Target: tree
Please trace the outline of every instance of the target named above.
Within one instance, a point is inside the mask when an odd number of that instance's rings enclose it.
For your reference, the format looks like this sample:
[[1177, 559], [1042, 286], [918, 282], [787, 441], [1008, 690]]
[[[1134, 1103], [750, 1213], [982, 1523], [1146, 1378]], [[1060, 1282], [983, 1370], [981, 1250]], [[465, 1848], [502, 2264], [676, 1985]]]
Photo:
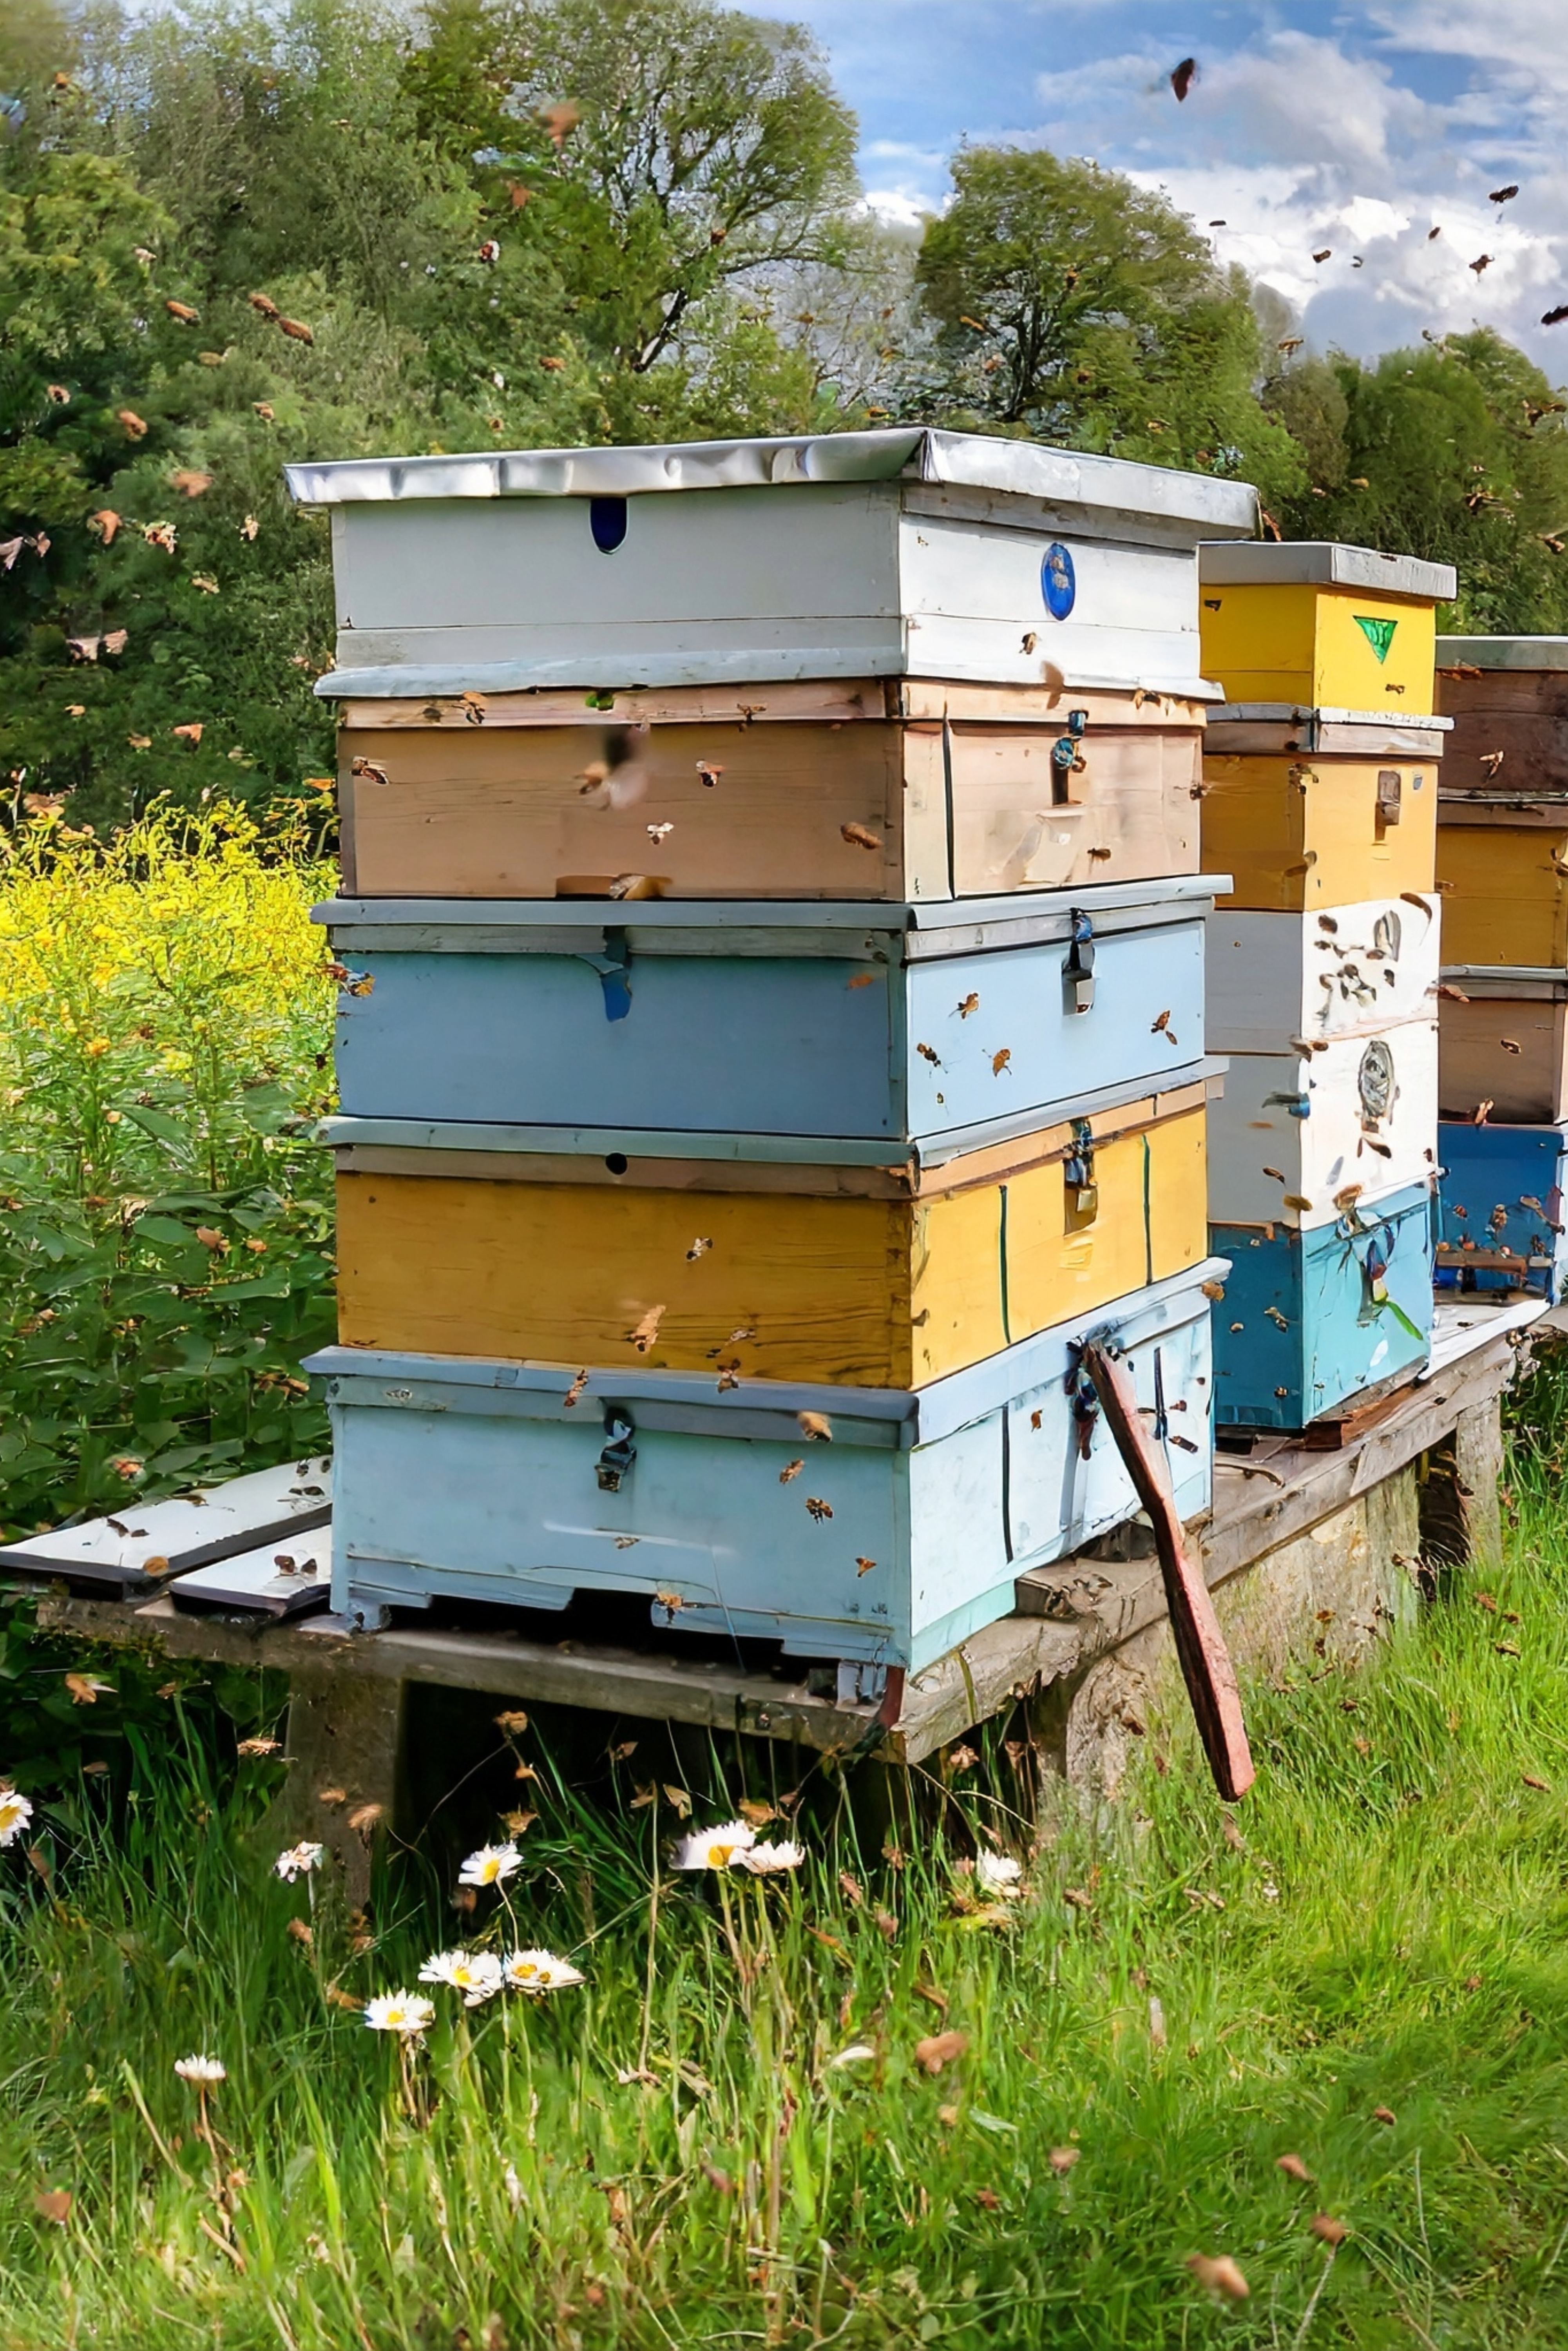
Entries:
[[1034, 150], [970, 149], [954, 162], [955, 201], [925, 232], [916, 281], [934, 334], [930, 353], [911, 372], [904, 404], [982, 429], [1032, 433], [1053, 442], [1251, 478], [1272, 499], [1301, 480], [1301, 461], [1286, 430], [1264, 413], [1255, 394], [1261, 340], [1242, 275], [1219, 272], [1201, 235], [1166, 199], [1096, 165]]
[[[1281, 519], [1296, 535], [1343, 538], [1456, 564], [1459, 583], [1451, 625], [1484, 633], [1555, 633], [1568, 629], [1568, 441], [1563, 402], [1534, 363], [1489, 329], [1392, 354], [1369, 368], [1342, 355], [1312, 366], [1310, 403], [1313, 424], [1313, 488], [1287, 506]], [[1301, 431], [1302, 370], [1291, 369], [1265, 393], [1271, 407]], [[1335, 402], [1323, 379], [1334, 378]]]

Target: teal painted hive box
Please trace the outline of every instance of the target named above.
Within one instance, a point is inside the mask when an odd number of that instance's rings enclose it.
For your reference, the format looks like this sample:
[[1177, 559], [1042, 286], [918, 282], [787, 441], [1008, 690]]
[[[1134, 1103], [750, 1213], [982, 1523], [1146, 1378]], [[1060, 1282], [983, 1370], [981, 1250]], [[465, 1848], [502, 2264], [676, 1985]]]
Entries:
[[1078, 1363], [1086, 1338], [1105, 1336], [1126, 1353], [1153, 1429], [1163, 1439], [1180, 1513], [1188, 1520], [1208, 1508], [1211, 1486], [1210, 1289], [1224, 1266], [1210, 1262], [1027, 1341], [917, 1392], [828, 1387], [634, 1369], [594, 1372], [332, 1347], [308, 1364], [324, 1378], [335, 1431], [333, 1606], [371, 1626], [443, 1598], [555, 1612], [596, 1594], [641, 1597], [658, 1626], [775, 1642], [793, 1655], [916, 1671], [1015, 1606], [1015, 1577], [1076, 1550], [1134, 1515], [1137, 1500]]
[[1204, 921], [1217, 885], [1202, 876], [974, 903], [964, 908], [838, 904], [643, 904], [392, 900], [336, 903], [317, 911], [345, 968], [335, 1058], [341, 1106], [362, 1141], [435, 1141], [423, 1127], [506, 1126], [548, 1131], [557, 1149], [609, 1152], [650, 1134], [735, 1137], [735, 1156], [760, 1155], [746, 1138], [825, 1139], [906, 1146], [946, 1136], [1003, 1140], [1082, 1110], [1194, 1080], [1204, 1072]]
[[1231, 1261], [1223, 1300], [1215, 1310], [1216, 1420], [1220, 1426], [1301, 1429], [1363, 1391], [1421, 1366], [1429, 1352], [1433, 1311], [1433, 1206], [1431, 1186], [1421, 1183], [1306, 1231], [1285, 1225], [1210, 1223], [1210, 1247]]

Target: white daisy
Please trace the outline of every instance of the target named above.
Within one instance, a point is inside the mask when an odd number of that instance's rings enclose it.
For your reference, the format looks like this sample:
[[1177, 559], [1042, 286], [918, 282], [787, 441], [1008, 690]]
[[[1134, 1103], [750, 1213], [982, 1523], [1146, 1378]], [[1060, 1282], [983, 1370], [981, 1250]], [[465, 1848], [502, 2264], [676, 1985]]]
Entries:
[[283, 1881], [293, 1883], [299, 1876], [313, 1873], [321, 1863], [324, 1848], [320, 1843], [303, 1842], [279, 1854], [275, 1864], [276, 1872]]
[[674, 1865], [677, 1870], [689, 1871], [728, 1868], [737, 1855], [748, 1853], [757, 1844], [755, 1830], [737, 1818], [707, 1831], [691, 1833], [681, 1839], [674, 1853]]
[[447, 1985], [464, 1994], [466, 2006], [475, 2007], [495, 1996], [502, 1988], [502, 1964], [496, 1954], [486, 1951], [470, 1953], [460, 1949], [434, 1954], [420, 1970], [419, 1981]]
[[221, 2060], [205, 2054], [192, 2054], [175, 2061], [173, 2069], [179, 2077], [204, 2088], [221, 2083], [226, 2079], [226, 2069]]
[[754, 1844], [747, 1851], [736, 1855], [734, 1865], [756, 1875], [774, 1874], [798, 1869], [803, 1865], [806, 1855], [804, 1847], [796, 1843], [781, 1840]]
[[364, 2025], [372, 2030], [392, 2032], [410, 2038], [423, 2034], [434, 2021], [434, 2005], [424, 1997], [400, 1991], [372, 1997], [366, 2004], [363, 2015]]
[[34, 1813], [31, 1801], [10, 1788], [0, 1790], [0, 1847], [8, 1846], [27, 1826]]
[[485, 1845], [465, 1858], [459, 1872], [459, 1884], [483, 1888], [501, 1883], [520, 1866], [520, 1855], [515, 1842], [499, 1846]]
[[1015, 1899], [1024, 1891], [1022, 1865], [1013, 1856], [981, 1850], [976, 1855], [974, 1872], [977, 1886], [987, 1893], [1006, 1899]]
[[511, 1990], [532, 1994], [541, 1994], [582, 1984], [586, 1980], [581, 1971], [549, 1950], [536, 1949], [508, 1953], [504, 1963], [504, 1980]]

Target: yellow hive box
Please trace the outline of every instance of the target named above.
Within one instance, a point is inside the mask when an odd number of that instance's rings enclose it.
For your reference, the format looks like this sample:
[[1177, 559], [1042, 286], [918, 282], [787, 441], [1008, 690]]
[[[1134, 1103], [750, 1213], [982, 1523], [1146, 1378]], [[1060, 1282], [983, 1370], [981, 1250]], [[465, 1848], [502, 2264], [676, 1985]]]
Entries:
[[[1219, 904], [1269, 911], [1304, 912], [1434, 890], [1438, 800], [1437, 764], [1393, 758], [1368, 759], [1211, 751], [1205, 756], [1201, 842], [1203, 870], [1232, 876], [1233, 890]], [[1229, 731], [1223, 725], [1213, 730], [1218, 741]]]
[[1437, 603], [1453, 598], [1457, 580], [1452, 567], [1331, 542], [1214, 542], [1200, 548], [1201, 641], [1205, 674], [1220, 681], [1228, 705], [1294, 705], [1319, 710], [1422, 716], [1433, 712]]
[[1444, 892], [1443, 949], [1445, 965], [1559, 967], [1568, 964], [1568, 807], [1548, 803], [1502, 809], [1459, 799], [1442, 802], [1437, 840], [1438, 884]]
[[1205, 1081], [960, 1157], [913, 1178], [905, 1168], [638, 1161], [614, 1177], [600, 1161], [354, 1144], [340, 1153], [338, 1182], [340, 1342], [352, 1346], [576, 1365], [623, 1366], [884, 1388], [919, 1387], [1072, 1316], [1200, 1263], [1207, 1254]]

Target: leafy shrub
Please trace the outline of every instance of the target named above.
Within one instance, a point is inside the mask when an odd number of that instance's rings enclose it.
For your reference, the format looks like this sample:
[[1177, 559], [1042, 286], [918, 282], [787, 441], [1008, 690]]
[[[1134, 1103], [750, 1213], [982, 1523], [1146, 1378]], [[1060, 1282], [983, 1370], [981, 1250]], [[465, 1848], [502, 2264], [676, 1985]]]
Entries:
[[330, 1169], [309, 1132], [330, 1098], [331, 980], [308, 909], [332, 883], [301, 802], [264, 821], [226, 802], [193, 812], [161, 806], [108, 841], [47, 808], [0, 844], [0, 1486], [7, 1535], [320, 1447], [324, 1418], [298, 1372], [298, 1358], [332, 1334]]

